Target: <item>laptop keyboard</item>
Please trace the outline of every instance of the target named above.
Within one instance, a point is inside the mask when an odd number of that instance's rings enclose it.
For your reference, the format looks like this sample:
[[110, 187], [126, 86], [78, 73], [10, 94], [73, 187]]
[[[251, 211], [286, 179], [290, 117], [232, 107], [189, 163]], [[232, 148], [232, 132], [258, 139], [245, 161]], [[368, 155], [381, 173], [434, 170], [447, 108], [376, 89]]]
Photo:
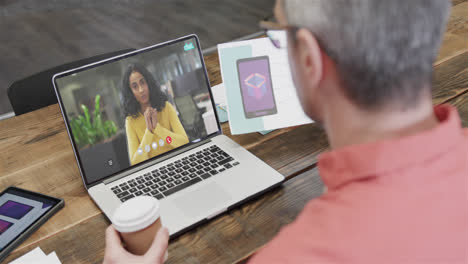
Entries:
[[123, 202], [137, 196], [145, 195], [152, 196], [158, 199], [162, 199], [192, 185], [209, 178], [235, 166], [239, 165], [239, 162], [235, 160], [228, 154], [215, 145], [201, 150], [188, 156], [154, 170], [150, 173], [146, 173], [128, 181], [120, 184], [111, 188], [115, 195]]

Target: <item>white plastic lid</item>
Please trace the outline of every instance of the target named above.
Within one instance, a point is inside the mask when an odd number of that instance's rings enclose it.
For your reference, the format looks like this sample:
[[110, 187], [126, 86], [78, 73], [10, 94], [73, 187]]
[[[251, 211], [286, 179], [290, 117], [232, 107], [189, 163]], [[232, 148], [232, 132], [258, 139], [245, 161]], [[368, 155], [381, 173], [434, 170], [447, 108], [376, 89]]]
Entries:
[[148, 196], [140, 196], [131, 199], [121, 204], [119, 208], [115, 212], [113, 216], [113, 224], [116, 230], [123, 233], [129, 233], [138, 231], [143, 229], [149, 226], [155, 222], [160, 216], [159, 211], [159, 202], [156, 198]]

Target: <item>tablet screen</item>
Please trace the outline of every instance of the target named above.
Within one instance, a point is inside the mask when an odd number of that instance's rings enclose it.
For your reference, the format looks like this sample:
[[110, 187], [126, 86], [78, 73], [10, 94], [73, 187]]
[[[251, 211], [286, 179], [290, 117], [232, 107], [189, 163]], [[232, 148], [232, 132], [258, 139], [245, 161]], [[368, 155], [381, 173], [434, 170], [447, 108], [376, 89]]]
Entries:
[[38, 220], [46, 213], [59, 203], [59, 200], [53, 199], [33, 193], [14, 188], [10, 188], [1, 194], [0, 199], [0, 252], [13, 241], [21, 235], [24, 231]]

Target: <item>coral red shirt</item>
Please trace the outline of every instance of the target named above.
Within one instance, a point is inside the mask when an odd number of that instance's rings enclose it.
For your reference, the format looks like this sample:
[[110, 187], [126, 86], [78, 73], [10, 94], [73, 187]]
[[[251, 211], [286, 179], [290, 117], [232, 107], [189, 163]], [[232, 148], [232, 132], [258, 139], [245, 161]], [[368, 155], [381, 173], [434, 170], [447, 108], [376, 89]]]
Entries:
[[263, 249], [251, 259], [250, 264], [295, 263], [436, 263], [468, 263], [468, 129], [462, 130], [458, 113], [456, 109], [446, 104], [433, 109], [440, 123], [437, 127], [415, 135], [368, 144], [350, 146], [321, 155], [318, 164], [320, 174], [328, 189], [327, 193], [309, 203], [293, 223], [286, 227]]

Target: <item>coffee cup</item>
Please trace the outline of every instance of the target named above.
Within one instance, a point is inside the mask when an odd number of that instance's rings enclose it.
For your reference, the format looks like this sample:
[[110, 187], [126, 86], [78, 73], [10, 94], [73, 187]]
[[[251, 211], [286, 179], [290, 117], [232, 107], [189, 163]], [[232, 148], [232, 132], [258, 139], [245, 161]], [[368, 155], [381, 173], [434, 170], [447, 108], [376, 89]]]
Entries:
[[[148, 196], [138, 196], [140, 197], [133, 198], [121, 204], [114, 213], [112, 221], [115, 229], [119, 232], [127, 250], [131, 253], [137, 255], [144, 255], [148, 250], [152, 244], [157, 232], [158, 232], [162, 225], [160, 217], [160, 205], [158, 199]], [[167, 259], [167, 251], [165, 257]]]

